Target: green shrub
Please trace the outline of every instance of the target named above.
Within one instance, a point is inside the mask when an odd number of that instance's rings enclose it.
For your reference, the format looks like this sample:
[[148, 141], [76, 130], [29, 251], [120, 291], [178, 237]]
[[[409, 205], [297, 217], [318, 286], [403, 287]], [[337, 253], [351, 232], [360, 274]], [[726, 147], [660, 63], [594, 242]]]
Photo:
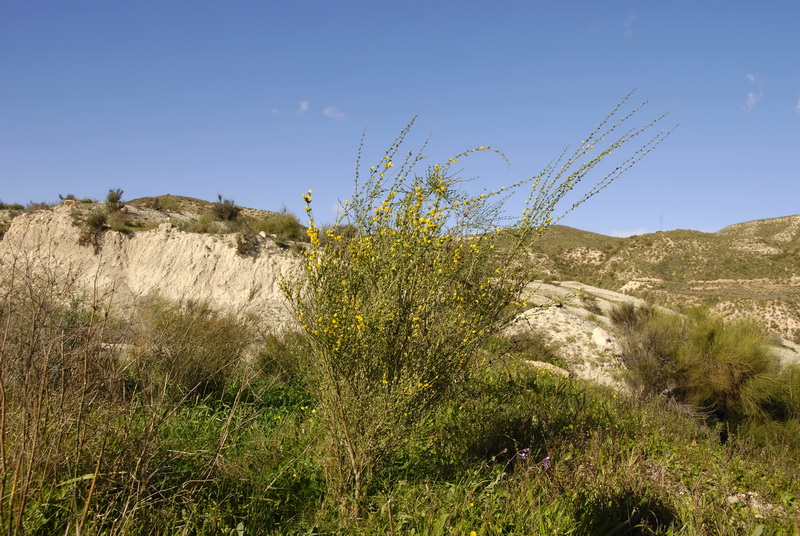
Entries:
[[305, 232], [305, 228], [294, 214], [283, 211], [281, 213], [273, 214], [257, 220], [253, 223], [254, 232], [263, 232], [271, 235], [275, 235], [276, 239], [284, 243], [303, 240], [308, 241], [308, 237]]
[[99, 252], [101, 245], [100, 239], [104, 230], [107, 228], [108, 218], [108, 214], [106, 210], [92, 210], [83, 216], [78, 221], [81, 227], [78, 241], [79, 245], [89, 246], [93, 246], [95, 253]]
[[631, 372], [629, 379], [636, 389], [648, 395], [666, 394], [704, 414], [711, 415], [720, 420], [737, 423], [746, 418], [765, 416], [777, 395], [775, 380], [777, 361], [769, 351], [765, 332], [753, 322], [744, 320], [726, 323], [719, 317], [700, 309], [692, 311], [687, 318], [671, 314], [649, 312], [643, 315], [638, 310], [615, 308], [615, 318], [623, 318], [622, 359]]
[[[633, 114], [612, 125], [613, 111], [572, 155], [547, 167], [542, 173], [507, 188], [475, 194], [465, 191], [465, 182], [455, 173], [453, 164], [478, 152], [497, 152], [487, 146], [467, 151], [417, 174], [414, 169], [424, 155], [401, 149], [410, 123], [379, 162], [369, 168], [362, 180], [358, 163], [355, 190], [337, 223], [325, 232], [325, 242], [311, 212], [311, 192], [304, 195], [310, 217], [308, 231], [312, 246], [307, 252], [304, 277], [298, 283], [288, 282], [283, 287], [310, 342], [310, 388], [318, 402], [325, 434], [322, 445], [329, 496], [359, 511], [363, 492], [369, 489], [372, 473], [407, 438], [412, 427], [466, 383], [477, 362], [478, 350], [487, 338], [510, 320], [521, 305], [520, 292], [529, 281], [512, 269], [526, 253], [523, 248], [552, 225], [555, 207], [599, 161], [648, 129], [654, 123], [629, 131], [614, 141], [602, 141]], [[523, 187], [532, 189], [520, 218], [514, 223], [514, 233], [503, 233], [502, 201]], [[573, 207], [599, 191], [663, 138], [663, 131], [588, 191]], [[343, 225], [355, 230], [352, 237], [345, 235]], [[603, 149], [593, 150], [596, 143], [609, 144]]]
[[765, 389], [772, 381], [778, 363], [767, 347], [765, 333], [754, 321], [742, 320], [726, 324], [722, 318], [699, 310], [692, 313], [685, 341], [678, 349], [679, 381], [678, 390], [682, 399], [696, 407], [709, 410], [720, 419], [738, 421], [745, 417], [758, 415], [762, 413], [761, 405], [769, 399], [769, 392]]
[[212, 215], [218, 220], [228, 222], [235, 222], [239, 217], [241, 212], [241, 208], [237, 206], [233, 200], [227, 199], [223, 199], [222, 195], [218, 193], [218, 200], [212, 204]]
[[648, 306], [637, 307], [635, 304], [628, 302], [622, 302], [613, 306], [609, 314], [610, 319], [615, 326], [625, 329], [635, 329], [650, 318], [653, 312], [652, 307]]
[[151, 391], [168, 386], [179, 397], [193, 392], [201, 396], [213, 394], [219, 396], [239, 377], [246, 351], [251, 344], [251, 330], [248, 324], [232, 314], [215, 311], [206, 303], [190, 301], [178, 305], [155, 298], [144, 315], [140, 336], [141, 348], [137, 357], [136, 378], [139, 388]]
[[106, 207], [109, 213], [113, 213], [119, 211], [123, 209], [124, 205], [122, 201], [122, 196], [124, 192], [122, 189], [116, 188], [118, 189], [109, 189], [106, 198]]
[[631, 371], [627, 379], [636, 392], [651, 396], [664, 393], [673, 393], [681, 381], [677, 357], [680, 345], [685, 341], [685, 324], [680, 316], [653, 312], [650, 308], [636, 310], [632, 307], [616, 307], [612, 310], [612, 316], [616, 324], [626, 326], [620, 341], [622, 362]]
[[269, 378], [275, 378], [287, 383], [301, 382], [305, 374], [305, 369], [308, 365], [308, 356], [310, 349], [308, 339], [302, 332], [284, 332], [277, 334], [268, 334], [258, 355], [258, 363], [261, 374]]

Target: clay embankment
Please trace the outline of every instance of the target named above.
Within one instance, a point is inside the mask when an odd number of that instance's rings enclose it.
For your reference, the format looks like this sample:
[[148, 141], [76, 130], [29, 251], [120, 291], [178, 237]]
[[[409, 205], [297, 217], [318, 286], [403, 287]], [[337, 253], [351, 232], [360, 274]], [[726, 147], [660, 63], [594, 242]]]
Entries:
[[299, 256], [277, 246], [267, 237], [260, 241], [258, 254], [245, 257], [237, 254], [235, 236], [186, 233], [165, 222], [152, 230], [126, 234], [109, 231], [102, 234], [100, 251], [95, 255], [92, 247], [78, 245], [80, 228], [74, 224], [70, 207], [61, 206], [15, 217], [0, 246], [0, 262], [6, 273], [15, 266], [19, 269], [36, 266], [61, 275], [71, 274], [80, 288], [92, 292], [122, 309], [155, 292], [170, 300], [205, 300], [213, 307], [231, 311], [257, 313], [264, 328], [273, 329], [286, 326], [292, 321], [279, 283], [298, 274]]

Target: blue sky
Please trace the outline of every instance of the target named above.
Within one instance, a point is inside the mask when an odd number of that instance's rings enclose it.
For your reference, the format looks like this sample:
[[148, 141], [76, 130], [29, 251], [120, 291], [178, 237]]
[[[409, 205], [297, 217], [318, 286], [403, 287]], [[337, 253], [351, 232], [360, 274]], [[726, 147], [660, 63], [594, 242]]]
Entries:
[[643, 122], [669, 110], [664, 127], [681, 124], [673, 135], [631, 171], [564, 220], [567, 225], [606, 234], [627, 234], [677, 228], [715, 231], [731, 223], [800, 213], [800, 1], [494, 1], [202, 0], [33, 1], [0, 0], [0, 199], [7, 202], [55, 201], [60, 193], [103, 198], [109, 188], [124, 188], [126, 198], [170, 193], [213, 200], [218, 192], [244, 206], [302, 213], [301, 193], [313, 188], [318, 219], [332, 219], [336, 201], [349, 197], [361, 132], [366, 128], [365, 161], [375, 162], [410, 118], [420, 114], [409, 140], [413, 148], [430, 136], [431, 163], [473, 146], [490, 145], [507, 153], [512, 168], [484, 155], [465, 163], [464, 173], [477, 189], [496, 187], [535, 174], [566, 147], [574, 148], [622, 97], [636, 87], [635, 100], [650, 100], [641, 117]]

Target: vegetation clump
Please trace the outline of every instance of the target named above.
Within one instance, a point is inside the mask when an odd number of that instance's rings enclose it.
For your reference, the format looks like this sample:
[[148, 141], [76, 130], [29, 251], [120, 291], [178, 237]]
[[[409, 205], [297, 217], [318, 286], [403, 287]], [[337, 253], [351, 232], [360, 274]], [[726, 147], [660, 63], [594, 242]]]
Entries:
[[115, 189], [109, 189], [106, 198], [106, 207], [109, 214], [120, 211], [124, 208], [124, 204], [122, 200], [122, 196], [124, 192], [122, 189], [119, 188]]
[[218, 220], [226, 222], [233, 222], [237, 220], [241, 213], [241, 207], [237, 206], [233, 200], [229, 199], [224, 199], [221, 194], [218, 194], [218, 200], [212, 204], [212, 212], [215, 218]]
[[725, 426], [725, 438], [732, 432], [739, 434], [742, 441], [755, 443], [761, 448], [776, 449], [795, 459], [800, 453], [796, 446], [800, 437], [797, 391], [800, 386], [796, 365], [782, 368], [767, 346], [768, 336], [753, 320], [741, 320], [725, 323], [722, 318], [702, 309], [694, 309], [686, 316], [656, 311], [649, 308], [640, 309], [619, 305], [612, 312], [612, 317], [622, 330], [621, 346], [623, 362], [629, 370], [629, 381], [635, 391], [647, 397], [665, 397], [680, 404], [693, 414]]
[[[424, 154], [403, 148], [412, 120], [379, 161], [364, 171], [358, 160], [355, 190], [337, 223], [323, 233], [313, 217], [311, 191], [304, 195], [309, 215], [308, 233], [312, 247], [306, 252], [304, 276], [300, 283], [288, 282], [283, 287], [310, 342], [311, 377], [309, 387], [319, 406], [324, 430], [324, 468], [330, 496], [348, 499], [348, 505], [356, 514], [363, 505], [363, 496], [372, 489], [374, 473], [433, 408], [453, 398], [480, 364], [478, 350], [490, 335], [504, 326], [525, 303], [519, 295], [533, 277], [517, 271], [524, 246], [542, 234], [554, 221], [556, 206], [601, 161], [647, 131], [654, 122], [609, 139], [622, 124], [627, 124], [639, 107], [613, 123], [616, 108], [571, 156], [552, 164], [533, 177], [494, 191], [468, 192], [453, 165], [478, 153], [501, 153], [484, 146], [455, 155], [446, 162], [417, 171]], [[579, 199], [567, 212], [606, 186], [661, 141], [666, 134], [662, 132], [649, 139]], [[521, 216], [508, 226], [502, 202], [521, 189], [529, 190]]]

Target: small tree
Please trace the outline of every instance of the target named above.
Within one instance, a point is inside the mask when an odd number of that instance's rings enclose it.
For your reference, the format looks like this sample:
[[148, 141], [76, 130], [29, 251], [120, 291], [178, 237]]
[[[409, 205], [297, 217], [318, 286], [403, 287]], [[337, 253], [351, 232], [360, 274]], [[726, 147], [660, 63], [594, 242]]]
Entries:
[[122, 189], [118, 188], [116, 189], [109, 189], [106, 199], [106, 206], [109, 213], [112, 213], [122, 209], [124, 207], [124, 203], [122, 201], [122, 196], [124, 192]]
[[[652, 127], [660, 118], [606, 141], [644, 105], [613, 122], [627, 96], [569, 158], [560, 158], [537, 175], [499, 190], [468, 193], [453, 164], [478, 152], [501, 153], [487, 146], [468, 150], [416, 174], [423, 153], [401, 150], [413, 119], [377, 164], [372, 165], [363, 180], [359, 154], [355, 190], [335, 225], [325, 231], [324, 238], [313, 216], [311, 191], [304, 195], [309, 216], [308, 234], [312, 245], [306, 252], [304, 278], [299, 282], [284, 282], [284, 289], [311, 344], [310, 388], [317, 399], [325, 431], [324, 466], [331, 500], [345, 498], [352, 489], [351, 504], [356, 515], [372, 474], [382, 461], [409, 436], [409, 432], [436, 404], [455, 393], [476, 366], [476, 351], [486, 338], [509, 322], [524, 304], [523, 291], [534, 275], [519, 272], [519, 260], [526, 255], [524, 247], [554, 223], [554, 207], [602, 160]], [[645, 142], [574, 203], [565, 214], [609, 184], [670, 134], [662, 131]], [[524, 189], [530, 188], [522, 215], [510, 226], [504, 226], [503, 201]]]

